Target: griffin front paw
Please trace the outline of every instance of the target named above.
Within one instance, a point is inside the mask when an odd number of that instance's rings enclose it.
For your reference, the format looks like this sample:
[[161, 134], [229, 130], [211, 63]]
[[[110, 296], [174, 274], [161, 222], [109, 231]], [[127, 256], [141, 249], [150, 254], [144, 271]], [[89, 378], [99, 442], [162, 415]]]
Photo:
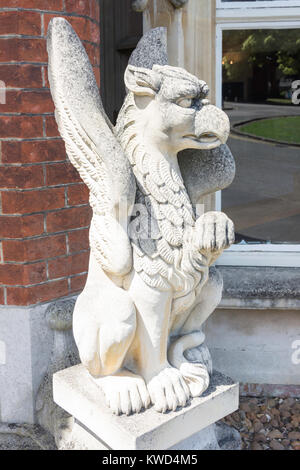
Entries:
[[161, 370], [158, 374], [153, 376], [147, 383], [147, 387], [151, 398], [151, 401], [156, 411], [164, 413], [168, 411], [175, 411], [179, 407], [184, 407], [188, 402], [190, 395], [189, 389], [182, 376], [181, 372], [175, 368], [171, 367], [168, 363], [165, 368]]
[[195, 398], [202, 395], [209, 385], [209, 374], [206, 367], [202, 364], [198, 363], [183, 362], [180, 367], [180, 371], [188, 386], [190, 391], [191, 396]]
[[129, 415], [133, 413], [138, 413], [143, 409], [147, 409], [150, 405], [150, 397], [143, 378], [126, 370], [121, 370], [120, 372], [110, 376], [98, 378], [91, 378], [102, 390], [105, 396], [106, 403], [113, 413], [117, 415], [124, 414]]
[[197, 219], [195, 229], [195, 241], [198, 249], [205, 254], [210, 253], [217, 253], [222, 251], [232, 245], [235, 239], [234, 228], [234, 224], [223, 212], [212, 211], [204, 214]]

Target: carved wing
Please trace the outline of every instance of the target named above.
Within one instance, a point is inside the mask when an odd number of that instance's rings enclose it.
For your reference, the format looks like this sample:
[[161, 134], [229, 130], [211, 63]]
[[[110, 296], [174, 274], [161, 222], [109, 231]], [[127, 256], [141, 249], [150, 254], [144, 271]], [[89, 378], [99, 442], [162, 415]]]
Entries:
[[51, 91], [55, 106], [55, 115], [60, 133], [65, 142], [66, 150], [69, 158], [90, 190], [90, 203], [93, 210], [93, 216], [90, 233], [91, 248], [101, 265], [106, 271], [119, 275], [123, 275], [130, 271], [132, 264], [132, 250], [127, 234], [127, 222], [135, 197], [135, 180], [129, 163], [120, 145], [113, 134], [112, 126], [104, 111], [92, 67], [82, 43], [69, 23], [64, 18], [54, 18], [51, 22], [48, 29], [47, 45], [49, 60], [48, 72]]

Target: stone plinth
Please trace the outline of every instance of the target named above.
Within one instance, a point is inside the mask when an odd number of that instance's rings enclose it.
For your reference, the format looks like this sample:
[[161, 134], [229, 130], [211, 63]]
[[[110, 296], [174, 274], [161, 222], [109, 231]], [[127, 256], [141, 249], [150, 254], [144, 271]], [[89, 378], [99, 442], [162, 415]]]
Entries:
[[[75, 423], [72, 431], [66, 442], [62, 442], [61, 448], [86, 449], [143, 450], [188, 449], [188, 450], [238, 447], [238, 439], [233, 430], [217, 427], [214, 423], [237, 409], [239, 393], [238, 384], [233, 382], [227, 377], [217, 372], [213, 373], [210, 386], [203, 396], [193, 399], [189, 405], [175, 412], [170, 412], [163, 414], [156, 412], [153, 407], [139, 414], [128, 416], [115, 416], [106, 405], [101, 391], [91, 379], [86, 369], [81, 364], [56, 373], [53, 378], [54, 401], [61, 407], [75, 418]], [[223, 441], [223, 445], [218, 443], [218, 439]], [[227, 441], [232, 440], [231, 446]]]

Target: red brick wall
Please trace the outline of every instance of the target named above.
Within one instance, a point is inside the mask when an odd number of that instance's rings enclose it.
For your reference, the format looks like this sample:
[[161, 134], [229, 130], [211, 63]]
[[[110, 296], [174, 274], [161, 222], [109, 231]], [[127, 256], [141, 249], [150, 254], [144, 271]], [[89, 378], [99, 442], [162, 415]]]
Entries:
[[88, 204], [88, 191], [77, 173], [67, 159], [62, 141], [59, 136], [53, 115], [53, 107], [47, 77], [47, 58], [45, 38], [49, 21], [54, 16], [65, 16], [83, 41], [93, 65], [98, 84], [100, 80], [99, 65], [99, 0], [0, 0], [0, 80], [6, 84], [6, 104], [0, 104], [0, 305], [29, 305], [54, 299], [80, 291], [84, 285], [88, 263], [88, 228], [91, 214]]

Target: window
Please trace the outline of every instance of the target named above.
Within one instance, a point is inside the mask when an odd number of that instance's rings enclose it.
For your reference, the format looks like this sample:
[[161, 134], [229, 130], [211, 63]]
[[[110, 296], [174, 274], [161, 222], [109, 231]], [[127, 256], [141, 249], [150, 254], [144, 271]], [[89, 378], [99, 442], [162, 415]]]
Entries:
[[244, 7], [248, 6], [253, 7], [255, 3], [256, 5], [254, 6], [261, 7], [268, 6], [272, 2], [274, 7], [275, 6], [281, 6], [281, 5], [285, 6], [289, 5], [289, 6], [293, 5], [297, 6], [299, 5], [299, 1], [295, 0], [218, 0], [217, 2], [217, 6], [224, 8]]
[[[285, 21], [284, 15], [277, 21], [257, 21], [250, 22], [248, 18], [230, 23], [226, 21], [217, 24], [217, 104], [223, 108], [230, 118], [232, 130], [228, 143], [235, 157], [237, 166], [236, 178], [230, 187], [222, 192], [218, 200], [218, 208], [222, 208], [234, 221], [236, 226], [236, 244], [221, 257], [220, 264], [239, 265], [300, 266], [300, 106], [295, 98], [300, 78], [300, 13], [293, 21]], [[274, 9], [264, 7], [264, 15], [271, 17]], [[287, 0], [282, 0], [286, 3], [297, 3]], [[221, 3], [240, 3], [227, 1]], [[271, 3], [258, 1], [253, 3]], [[241, 11], [237, 15], [243, 17]]]

